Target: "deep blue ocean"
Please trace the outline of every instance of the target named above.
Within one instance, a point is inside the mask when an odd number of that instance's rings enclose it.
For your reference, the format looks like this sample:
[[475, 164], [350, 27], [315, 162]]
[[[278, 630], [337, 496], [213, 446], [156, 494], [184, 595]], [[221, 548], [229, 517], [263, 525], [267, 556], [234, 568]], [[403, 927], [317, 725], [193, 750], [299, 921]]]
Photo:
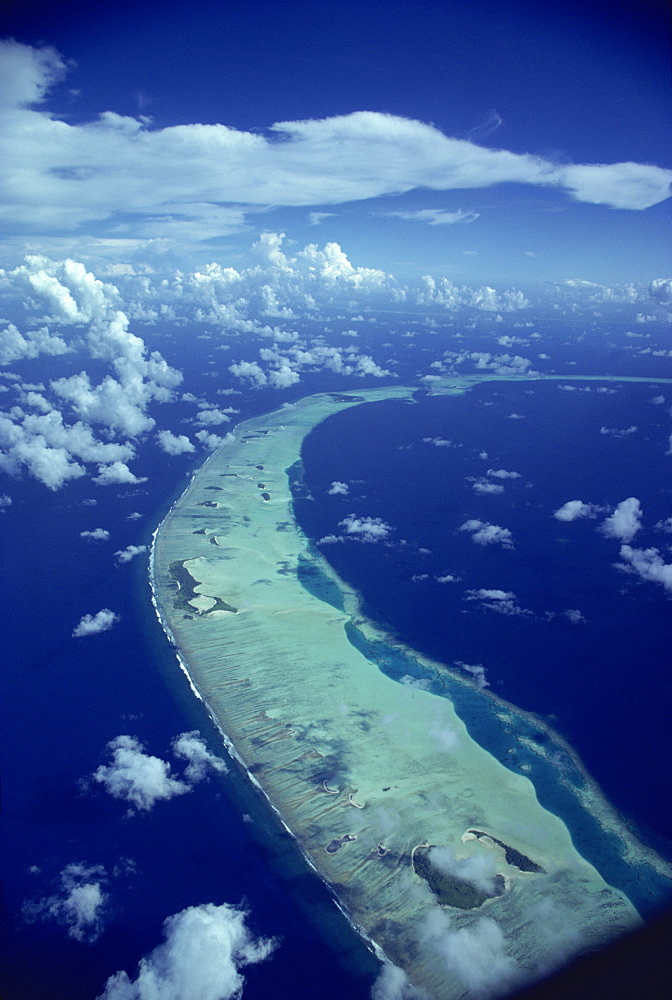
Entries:
[[[586, 769], [633, 828], [669, 855], [672, 826], [669, 771], [665, 764], [672, 757], [670, 650], [672, 646], [672, 604], [663, 588], [617, 569], [620, 542], [596, 531], [607, 511], [631, 495], [640, 499], [644, 523], [631, 545], [668, 551], [670, 535], [654, 529], [672, 510], [672, 486], [667, 451], [669, 430], [666, 410], [649, 402], [654, 394], [649, 384], [575, 383], [577, 391], [560, 390], [555, 382], [485, 383], [456, 398], [418, 395], [416, 404], [398, 401], [362, 405], [325, 420], [304, 441], [304, 479], [312, 499], [296, 503], [300, 523], [312, 541], [342, 533], [338, 523], [351, 514], [382, 519], [393, 529], [384, 543], [340, 542], [318, 546], [339, 573], [362, 594], [363, 610], [406, 644], [444, 663], [481, 664], [492, 692], [542, 719], [578, 752]], [[513, 547], [474, 544], [471, 533], [459, 528], [471, 518], [510, 529]], [[576, 499], [602, 506], [604, 513], [564, 524], [551, 515], [567, 501]], [[517, 613], [503, 614], [472, 595], [482, 588], [514, 593]], [[475, 492], [474, 481], [486, 480], [505, 487], [500, 494]], [[624, 429], [637, 425], [637, 431], [623, 436], [601, 433], [601, 428]], [[349, 494], [328, 494], [334, 480], [349, 485]], [[486, 477], [487, 470], [517, 472], [517, 478]], [[579, 611], [583, 620], [571, 621], [565, 611]], [[457, 581], [437, 582], [450, 573]], [[595, 392], [599, 385], [617, 391]]]
[[[28, 479], [4, 479], [0, 487], [13, 501], [0, 517], [2, 536], [0, 575], [4, 604], [2, 686], [3, 868], [1, 993], [10, 1000], [91, 1000], [102, 992], [107, 978], [123, 968], [134, 978], [138, 961], [160, 942], [164, 918], [202, 902], [245, 904], [253, 933], [278, 938], [280, 944], [267, 962], [246, 968], [245, 999], [364, 1000], [379, 969], [249, 784], [231, 762], [228, 775], [212, 776], [186, 794], [129, 817], [126, 806], [89, 781], [112, 739], [124, 733], [140, 739], [148, 753], [169, 760], [172, 739], [196, 728], [220, 755], [221, 742], [180, 671], [151, 606], [146, 554], [116, 567], [113, 551], [146, 543], [204, 455], [166, 457], [149, 441], [139, 443], [135, 469], [149, 478], [138, 486], [99, 488], [84, 478], [55, 493]], [[342, 576], [361, 591], [366, 613], [411, 646], [447, 663], [482, 664], [492, 692], [546, 721], [576, 749], [589, 773], [646, 842], [669, 854], [670, 662], [672, 605], [663, 588], [617, 570], [618, 543], [595, 531], [602, 517], [561, 524], [551, 513], [571, 498], [611, 507], [630, 496], [639, 497], [645, 517], [633, 546], [657, 546], [666, 557], [671, 539], [654, 525], [672, 515], [668, 411], [648, 401], [660, 389], [648, 384], [611, 384], [616, 393], [560, 391], [555, 383], [486, 383], [457, 398], [430, 398], [421, 390], [415, 403], [366, 404], [331, 418], [310, 434], [304, 449], [305, 480], [313, 499], [295, 504], [300, 525], [313, 541], [338, 530], [347, 515], [383, 518], [392, 528], [388, 544], [337, 543], [320, 548]], [[26, 921], [24, 904], [52, 896], [65, 866], [102, 866], [108, 898], [103, 931], [93, 943], [74, 942], [55, 920]], [[231, 359], [210, 343], [196, 357], [193, 338], [157, 334], [151, 344], [185, 372], [185, 389], [216, 402], [215, 388], [232, 382], [225, 369]], [[355, 391], [363, 383], [318, 372], [287, 393], [249, 392], [225, 397], [243, 420], [313, 391]], [[459, 526], [471, 518], [509, 528], [515, 547], [477, 546]], [[469, 591], [483, 588], [512, 592], [524, 614], [505, 616], [466, 599]], [[110, 607], [121, 619], [109, 632], [77, 640], [70, 635], [81, 616]], [[71, 373], [78, 361], [67, 357], [26, 363], [21, 375], [34, 381]], [[438, 350], [435, 334], [413, 343], [399, 378], [409, 377]], [[177, 401], [157, 411], [161, 426], [182, 434], [194, 407]], [[516, 471], [499, 494], [476, 493], [472, 483], [490, 469]], [[111, 532], [108, 543], [87, 542], [79, 533], [101, 527]], [[616, 372], [634, 367], [626, 354], [610, 359]], [[334, 480], [349, 484], [347, 496], [327, 493]], [[599, 431], [634, 426], [638, 432], [619, 437]], [[574, 624], [562, 612], [577, 609], [585, 620]], [[450, 447], [422, 441], [424, 437], [451, 440]], [[600, 370], [590, 355], [583, 370]], [[460, 581], [437, 583], [447, 573]]]

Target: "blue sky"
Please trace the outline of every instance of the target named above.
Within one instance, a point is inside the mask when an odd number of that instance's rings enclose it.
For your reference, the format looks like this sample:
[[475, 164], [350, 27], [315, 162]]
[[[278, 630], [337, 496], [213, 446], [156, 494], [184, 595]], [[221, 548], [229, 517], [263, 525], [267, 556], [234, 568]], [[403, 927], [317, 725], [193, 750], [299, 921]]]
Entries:
[[88, 260], [152, 261], [154, 268], [247, 262], [247, 250], [262, 231], [284, 232], [295, 244], [338, 242], [353, 262], [409, 279], [428, 273], [464, 283], [533, 282], [571, 278], [605, 282], [648, 282], [670, 272], [669, 38], [662, 4], [512, 3], [449, 3], [207, 3], [83, 4], [10, 3], [0, 29], [20, 45], [4, 49], [7, 92], [21, 108], [7, 111], [2, 133], [8, 149], [3, 264], [17, 264], [25, 250]]

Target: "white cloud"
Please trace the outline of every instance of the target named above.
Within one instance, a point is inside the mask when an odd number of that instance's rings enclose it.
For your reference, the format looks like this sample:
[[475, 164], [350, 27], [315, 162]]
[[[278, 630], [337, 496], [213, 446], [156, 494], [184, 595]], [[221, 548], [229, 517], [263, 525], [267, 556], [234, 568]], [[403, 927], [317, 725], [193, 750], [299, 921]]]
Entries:
[[219, 436], [204, 430], [196, 432], [195, 437], [204, 447], [211, 450], [215, 450], [228, 441], [234, 441], [235, 439], [234, 435], [229, 432], [223, 436]]
[[88, 866], [78, 863], [66, 865], [58, 877], [58, 890], [55, 894], [37, 901], [27, 901], [22, 908], [22, 916], [30, 922], [38, 920], [53, 920], [66, 929], [69, 937], [79, 942], [92, 943], [99, 937], [103, 929], [105, 911], [108, 901], [108, 894], [102, 889], [107, 880], [105, 870], [101, 865]]
[[512, 599], [516, 596], [513, 592], [509, 592], [498, 589], [471, 589], [467, 591], [469, 600], [489, 600], [502, 601]]
[[465, 600], [470, 601], [480, 601], [483, 607], [504, 615], [529, 615], [532, 613], [527, 609], [522, 608], [518, 605], [515, 593], [496, 589], [482, 589], [468, 589]]
[[672, 278], [659, 278], [652, 281], [649, 287], [650, 296], [655, 299], [663, 305], [672, 305]]
[[576, 609], [568, 609], [563, 612], [564, 617], [566, 617], [571, 623], [576, 624], [582, 623], [586, 621], [585, 617], [580, 610]]
[[109, 978], [99, 1000], [212, 1000], [238, 1000], [242, 995], [244, 980], [240, 969], [267, 959], [277, 945], [273, 940], [255, 937], [246, 924], [247, 913], [242, 909], [225, 904], [219, 905], [208, 903], [190, 907], [168, 918], [164, 924], [165, 941], [140, 961], [136, 978], [132, 981], [125, 971], [118, 972]]
[[117, 564], [120, 565], [127, 563], [137, 556], [147, 551], [147, 545], [130, 545], [122, 550], [117, 550], [114, 554]]
[[330, 495], [349, 495], [349, 488], [348, 484], [338, 481], [332, 481], [330, 488], [326, 491]]
[[112, 755], [111, 764], [99, 766], [93, 775], [93, 780], [103, 785], [107, 792], [117, 799], [128, 802], [139, 810], [148, 811], [157, 801], [166, 800], [189, 792], [193, 786], [207, 777], [210, 772], [226, 773], [227, 767], [223, 760], [210, 752], [197, 730], [181, 734], [172, 741], [172, 752], [178, 760], [186, 762], [182, 774], [178, 777], [172, 773], [170, 764], [161, 758], [146, 753], [143, 745], [134, 736], [122, 735], [109, 742], [107, 748]]
[[608, 428], [605, 426], [600, 427], [600, 433], [603, 435], [607, 435], [618, 438], [626, 437], [636, 433], [638, 429], [636, 425], [632, 425], [627, 428], [622, 429], [616, 428]]
[[0, 365], [10, 364], [18, 360], [34, 358], [41, 353], [53, 356], [67, 353], [70, 349], [64, 340], [58, 336], [52, 336], [46, 327], [21, 334], [14, 324], [9, 323], [4, 330], [0, 331]]
[[470, 992], [470, 996], [477, 998], [491, 997], [507, 991], [520, 977], [520, 972], [514, 960], [506, 954], [506, 942], [500, 926], [491, 918], [481, 917], [469, 927], [453, 930], [448, 914], [434, 906], [425, 916], [420, 926], [423, 946], [434, 961], [438, 959], [443, 962], [447, 970], [456, 976]]
[[464, 286], [458, 287], [445, 277], [438, 279], [424, 274], [421, 278], [421, 289], [414, 293], [415, 301], [421, 305], [439, 305], [449, 310], [456, 310], [464, 308], [472, 308], [482, 311], [494, 313], [509, 312], [530, 307], [530, 303], [520, 291], [512, 290], [501, 292], [488, 286], [482, 286], [476, 289]]
[[616, 565], [618, 569], [636, 574], [643, 580], [660, 584], [667, 590], [672, 591], [672, 563], [665, 563], [658, 548], [634, 549], [625, 543], [620, 549], [620, 558], [625, 561]]
[[92, 530], [85, 530], [80, 532], [80, 537], [96, 541], [108, 541], [110, 537], [110, 533], [108, 530], [101, 528], [96, 528]]
[[201, 426], [210, 426], [219, 425], [223, 423], [230, 422], [230, 417], [227, 412], [215, 408], [199, 410], [195, 419], [195, 423]]
[[195, 448], [193, 444], [186, 435], [175, 435], [168, 430], [163, 430], [156, 433], [160, 448], [167, 454], [176, 455], [194, 452]]
[[[49, 323], [88, 327], [85, 337], [75, 337], [76, 346], [85, 348], [93, 361], [106, 363], [114, 370], [95, 385], [86, 371], [52, 380], [49, 385], [50, 399], [43, 393], [27, 392], [21, 399], [22, 404], [0, 418], [0, 468], [14, 476], [23, 469], [54, 491], [70, 479], [86, 475], [85, 463], [99, 463], [98, 483], [140, 481], [125, 464], [136, 455], [133, 440], [151, 430], [156, 423], [147, 411], [151, 402], [167, 402], [183, 376], [168, 365], [158, 352], [148, 353], [143, 340], [130, 332], [128, 316], [119, 309], [120, 297], [117, 287], [101, 282], [80, 263], [69, 259], [58, 262], [30, 254], [23, 265], [2, 274], [7, 287], [35, 309], [47, 308]], [[46, 328], [26, 336], [33, 347], [21, 347], [10, 330], [15, 348], [28, 357], [40, 352], [54, 354], [69, 349], [61, 338], [53, 338]], [[102, 441], [93, 433], [95, 424], [101, 427]], [[130, 440], [114, 441], [119, 436]]]
[[450, 211], [442, 209], [424, 209], [415, 211], [409, 211], [387, 212], [386, 216], [395, 217], [406, 220], [424, 222], [430, 225], [450, 225], [458, 223], [469, 223], [474, 221], [479, 218], [479, 213], [470, 211], [465, 212], [461, 209], [454, 211]]
[[472, 541], [477, 544], [484, 546], [491, 544], [500, 544], [503, 548], [512, 549], [513, 545], [511, 531], [505, 528], [475, 519], [469, 519], [460, 526], [459, 530], [472, 532]]
[[93, 775], [93, 779], [104, 786], [107, 792], [115, 798], [128, 802], [139, 810], [148, 811], [158, 800], [166, 800], [191, 791], [191, 785], [172, 776], [169, 764], [160, 758], [146, 754], [141, 743], [133, 737], [126, 735], [121, 735], [110, 742], [107, 747], [112, 754], [112, 762], [108, 765], [100, 765]]
[[565, 503], [557, 510], [553, 512], [553, 516], [557, 519], [564, 522], [570, 522], [583, 517], [594, 517], [596, 511], [600, 509], [593, 504], [584, 502], [580, 500], [572, 500]]
[[428, 1000], [427, 993], [417, 990], [410, 982], [407, 975], [402, 969], [388, 961], [385, 961], [378, 976], [371, 989], [371, 1000]]
[[483, 664], [470, 664], [463, 661], [455, 661], [455, 665], [473, 677], [476, 684], [480, 689], [490, 686], [486, 678], [486, 673]]
[[147, 477], [138, 477], [131, 471], [125, 463], [117, 461], [109, 465], [98, 465], [98, 475], [93, 478], [93, 482], [102, 486], [121, 484], [139, 484], [147, 481]]
[[83, 637], [98, 634], [109, 630], [120, 620], [120, 616], [108, 609], [103, 609], [94, 615], [87, 614], [82, 617], [72, 633], [72, 637]]
[[128, 238], [148, 237], [184, 241], [213, 237], [242, 227], [244, 206], [259, 209], [266, 206], [328, 206], [406, 192], [420, 188], [438, 191], [484, 188], [508, 182], [561, 190], [577, 201], [638, 211], [668, 198], [672, 171], [643, 163], [574, 164], [496, 149], [447, 136], [431, 124], [377, 112], [361, 111], [319, 120], [287, 121], [270, 125], [267, 134], [239, 130], [222, 124], [190, 124], [154, 129], [149, 119], [104, 111], [96, 120], [78, 125], [40, 109], [38, 104], [64, 70], [64, 60], [54, 51], [5, 40], [0, 45], [5, 91], [0, 131], [5, 171], [12, 179], [12, 198], [6, 208], [6, 223], [27, 232], [84, 232], [93, 224], [113, 230], [123, 212]]
[[422, 439], [423, 443], [430, 443], [437, 447], [449, 447], [452, 445], [452, 441], [448, 439], [443, 438], [439, 436], [433, 437], [425, 437]]
[[448, 847], [432, 847], [427, 854], [432, 865], [442, 872], [456, 877], [461, 880], [466, 881], [486, 893], [493, 893], [495, 888], [496, 862], [494, 854], [475, 854], [460, 858]]
[[598, 528], [601, 533], [608, 537], [616, 538], [629, 543], [641, 527], [642, 512], [640, 502], [636, 497], [630, 497], [618, 504], [615, 510]]
[[501, 469], [497, 470], [489, 469], [487, 471], [487, 475], [494, 478], [503, 479], [515, 479], [522, 478], [518, 472]]
[[672, 535], [672, 516], [665, 519], [658, 521], [654, 526], [656, 530], [659, 530]]
[[266, 375], [261, 368], [256, 362], [242, 362], [229, 365], [229, 371], [239, 378], [248, 380], [253, 384], [260, 386], [266, 385], [267, 381]]
[[226, 764], [222, 759], [211, 753], [197, 731], [183, 733], [173, 741], [172, 747], [176, 757], [186, 760], [187, 764], [183, 775], [188, 781], [195, 783], [205, 778], [210, 770], [222, 773], [227, 771]]
[[449, 573], [445, 573], [435, 577], [436, 582], [441, 583], [458, 582], [460, 578], [453, 574]]
[[0, 90], [0, 107], [16, 108], [39, 104], [52, 86], [61, 80], [67, 71], [67, 67], [60, 54], [52, 47], [33, 48], [11, 39], [4, 39], [0, 48], [3, 84]]
[[356, 366], [354, 374], [361, 376], [370, 375], [379, 378], [385, 377], [391, 375], [390, 371], [385, 369], [380, 366], [368, 355], [362, 355], [356, 359]]
[[394, 529], [390, 525], [380, 518], [367, 516], [362, 517], [352, 514], [339, 522], [339, 527], [343, 528], [343, 535], [351, 539], [368, 543], [373, 543], [387, 539]]
[[493, 483], [482, 477], [477, 479], [471, 477], [467, 477], [468, 480], [472, 481], [472, 489], [476, 492], [482, 494], [489, 494], [493, 495], [502, 494], [504, 491], [504, 487], [499, 484]]

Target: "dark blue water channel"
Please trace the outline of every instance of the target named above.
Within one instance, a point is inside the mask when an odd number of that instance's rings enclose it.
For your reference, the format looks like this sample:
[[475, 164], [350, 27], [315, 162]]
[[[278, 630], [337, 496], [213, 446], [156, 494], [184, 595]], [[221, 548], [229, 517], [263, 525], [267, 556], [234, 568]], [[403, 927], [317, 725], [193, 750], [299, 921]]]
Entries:
[[[294, 511], [304, 531], [346, 581], [361, 593], [363, 612], [404, 643], [448, 665], [481, 665], [492, 693], [538, 718], [540, 725], [518, 716], [512, 729], [545, 747], [549, 763], [517, 744], [482, 695], [455, 683], [449, 692], [474, 737], [513, 769], [530, 763], [540, 799], [565, 819], [579, 848], [614, 883], [626, 888], [643, 911], [660, 905], [670, 888], [668, 880], [650, 882], [623, 864], [617, 846], [578, 805], [570, 786], [583, 783], [571, 760], [546, 732], [555, 730], [578, 754], [584, 766], [639, 838], [671, 858], [670, 775], [664, 763], [672, 754], [670, 657], [672, 645], [672, 602], [663, 587], [618, 569], [620, 542], [597, 529], [624, 498], [637, 497], [643, 510], [642, 527], [630, 543], [634, 547], [656, 547], [667, 558], [670, 535], [657, 525], [671, 515], [672, 505], [668, 415], [650, 401], [655, 389], [646, 384], [590, 384], [590, 391], [561, 391], [555, 382], [484, 383], [461, 396], [438, 398], [419, 394], [415, 403], [391, 401], [362, 405], [328, 418], [307, 437], [302, 452], [304, 489], [298, 492]], [[380, 519], [390, 528], [386, 538], [374, 543], [357, 540], [347, 529], [349, 516]], [[474, 530], [460, 530], [470, 519], [510, 530], [510, 546], [474, 543]], [[552, 513], [574, 498], [603, 508], [592, 516], [562, 523]], [[508, 593], [506, 614], [500, 601], [478, 597], [485, 590]], [[502, 492], [482, 492], [477, 483], [502, 485]], [[402, 663], [387, 668], [399, 677], [410, 672]], [[345, 484], [348, 492], [329, 492], [334, 482]], [[636, 433], [603, 433], [635, 427]], [[518, 476], [495, 476], [503, 470]]]

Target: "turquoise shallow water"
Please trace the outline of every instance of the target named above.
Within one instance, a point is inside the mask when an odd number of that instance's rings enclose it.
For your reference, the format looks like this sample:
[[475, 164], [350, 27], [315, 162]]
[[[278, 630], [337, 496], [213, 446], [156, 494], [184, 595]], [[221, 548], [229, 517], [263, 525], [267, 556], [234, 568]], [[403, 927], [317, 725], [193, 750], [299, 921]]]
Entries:
[[[670, 730], [665, 721], [671, 693], [665, 667], [670, 639], [669, 598], [656, 585], [639, 585], [612, 567], [619, 546], [595, 531], [596, 523], [562, 525], [550, 515], [564, 502], [574, 497], [613, 505], [636, 491], [645, 513], [643, 545], [665, 540], [650, 529], [668, 514], [667, 495], [659, 475], [668, 433], [651, 406], [649, 385], [627, 385], [612, 393], [571, 395], [550, 384], [483, 385], [456, 399], [423, 399], [414, 407], [394, 402], [355, 408], [328, 419], [311, 433], [303, 448], [304, 482], [294, 504], [298, 519], [312, 541], [339, 531], [338, 522], [351, 513], [382, 518], [395, 529], [384, 546], [345, 543], [320, 546], [321, 552], [362, 595], [364, 611], [399, 638], [445, 662], [485, 662], [495, 695], [526, 710], [502, 720], [492, 699], [447, 677], [438, 685], [454, 702], [472, 735], [511, 770], [525, 769], [534, 781], [540, 801], [566, 821], [577, 846], [611, 882], [623, 888], [644, 914], [652, 913], [670, 899], [670, 880], [624, 861], [617, 837], [603, 834], [595, 820], [579, 806], [573, 790], [585, 788], [584, 766], [617, 804], [642, 839], [670, 858], [670, 842], [658, 834], [669, 831], [668, 777], [654, 762], [670, 757]], [[516, 550], [480, 551], [457, 529], [468, 517], [511, 526]], [[465, 592], [480, 585], [515, 592], [527, 615], [507, 616], [475, 610], [465, 599]], [[485, 471], [484, 466], [522, 471], [503, 494], [475, 498], [470, 482]], [[397, 650], [373, 650], [384, 670], [399, 679], [415, 670]], [[630, 426], [637, 421], [643, 435], [635, 444], [599, 433], [602, 426]], [[588, 622], [574, 625], [556, 615], [578, 604]], [[439, 586], [433, 578], [450, 569], [462, 577], [460, 584]], [[331, 496], [327, 489], [333, 480], [351, 484], [348, 496]], [[439, 437], [452, 445], [439, 448], [422, 440]], [[512, 411], [520, 412], [521, 421], [505, 420]], [[476, 456], [484, 450], [491, 456], [486, 463]], [[583, 428], [578, 442], [571, 428]], [[585, 761], [575, 765], [574, 750]]]

